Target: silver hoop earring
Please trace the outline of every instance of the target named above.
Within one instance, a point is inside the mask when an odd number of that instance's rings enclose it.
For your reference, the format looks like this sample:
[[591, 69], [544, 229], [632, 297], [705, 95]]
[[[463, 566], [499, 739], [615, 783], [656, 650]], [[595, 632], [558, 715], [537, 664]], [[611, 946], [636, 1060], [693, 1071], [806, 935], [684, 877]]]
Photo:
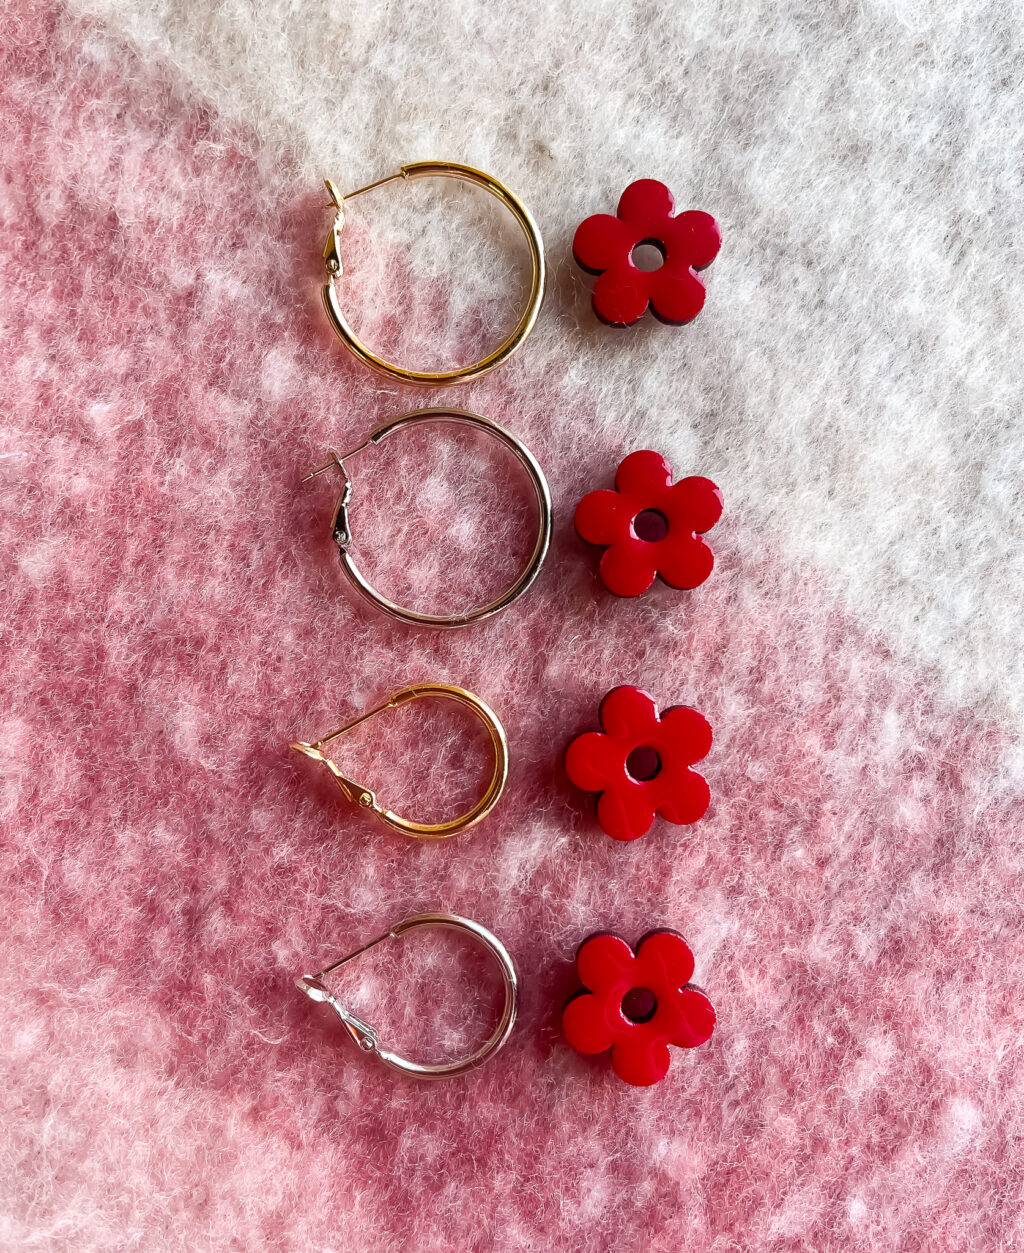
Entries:
[[[337, 468], [343, 476], [344, 488], [332, 520], [332, 535], [340, 554], [342, 570], [355, 589], [371, 604], [391, 616], [407, 623], [443, 628], [456, 628], [490, 617], [506, 608], [529, 588], [541, 568], [550, 544], [552, 521], [550, 493], [544, 474], [530, 450], [511, 433], [482, 415], [456, 409], [432, 408], [402, 414], [373, 429], [356, 449], [342, 455], [332, 452], [331, 460], [303, 477], [303, 483], [330, 469]], [[525, 568], [510, 588], [483, 606], [454, 615], [432, 615], [401, 607], [384, 597], [371, 586], [357, 568], [349, 551], [351, 540], [348, 507], [352, 497], [353, 485], [346, 466], [348, 460], [371, 445], [376, 445], [399, 430], [430, 422], [443, 422], [473, 426], [492, 436], [513, 452], [529, 475], [535, 493], [538, 512], [538, 534], [532, 554]]]
[[[428, 913], [410, 917], [392, 927], [388, 932], [315, 974], [300, 976], [295, 986], [313, 1001], [328, 1004], [338, 1015], [355, 1044], [364, 1052], [375, 1054], [386, 1066], [416, 1078], [429, 1079], [451, 1078], [471, 1072], [479, 1067], [505, 1044], [513, 1028], [517, 1010], [518, 987], [515, 966], [506, 948], [489, 930], [474, 921], [449, 913]], [[490, 1038], [468, 1057], [441, 1064], [429, 1064], [412, 1061], [382, 1046], [377, 1030], [358, 1017], [340, 1003], [323, 983], [324, 977], [381, 943], [419, 927], [437, 927], [455, 930], [468, 935], [483, 945], [496, 962], [503, 978], [505, 1001], [500, 1019]]]

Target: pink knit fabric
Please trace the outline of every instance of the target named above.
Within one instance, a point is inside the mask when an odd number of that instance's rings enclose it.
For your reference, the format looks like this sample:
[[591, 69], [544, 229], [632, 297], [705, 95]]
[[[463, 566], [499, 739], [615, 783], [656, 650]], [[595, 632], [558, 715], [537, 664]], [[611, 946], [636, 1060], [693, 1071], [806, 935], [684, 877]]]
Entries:
[[[558, 387], [523, 394], [513, 366], [444, 400], [485, 412], [525, 439], [548, 472], [557, 518], [552, 554], [533, 592], [496, 620], [452, 634], [407, 629], [362, 606], [343, 584], [327, 529], [338, 483], [297, 481], [332, 446], [344, 451], [380, 418], [434, 399], [384, 386], [336, 346], [317, 302], [323, 197], [291, 172], [288, 160], [197, 105], [166, 71], [45, 3], [7, 8], [0, 74], [3, 139], [0, 366], [3, 374], [2, 939], [3, 1095], [0, 1243], [4, 1249], [578, 1249], [582, 1250], [997, 1249], [1018, 1240], [1022, 930], [1006, 918], [1019, 893], [1023, 804], [994, 778], [1003, 732], [937, 695], [929, 677], [896, 658], [812, 575], [790, 568], [729, 501], [728, 466], [676, 466], [713, 477], [727, 497], [711, 580], [691, 595], [661, 589], [630, 603], [608, 597], [571, 525], [573, 505], [635, 446], [593, 434], [585, 382], [567, 413]], [[411, 911], [449, 908], [492, 927], [514, 954], [524, 987], [520, 1019], [506, 1050], [468, 1080], [417, 1086], [354, 1051], [337, 1021], [296, 994], [292, 980], [368, 940]], [[501, 586], [529, 546], [527, 494], [504, 459], [481, 441], [438, 432], [364, 453], [354, 463], [357, 552], [387, 591], [430, 607], [469, 603]], [[286, 743], [324, 733], [411, 680], [464, 684], [500, 712], [514, 750], [507, 793], [484, 825], [438, 845], [405, 840], [347, 806]], [[675, 1057], [664, 1083], [636, 1091], [567, 1047], [557, 1031], [578, 942], [600, 928], [634, 939], [656, 925], [683, 933], [719, 1019], [710, 1044]], [[601, 696], [620, 682], [704, 711], [714, 727], [710, 814], [690, 829], [660, 824], [633, 846], [605, 839], [560, 767], [565, 743], [593, 723]], [[398, 1044], [441, 1057], [481, 1036], [495, 1007], [494, 975], [458, 941], [423, 936], [350, 967], [340, 986]], [[344, 758], [390, 802], [431, 817], [473, 795], [487, 756], [471, 720], [425, 703], [372, 722]]]

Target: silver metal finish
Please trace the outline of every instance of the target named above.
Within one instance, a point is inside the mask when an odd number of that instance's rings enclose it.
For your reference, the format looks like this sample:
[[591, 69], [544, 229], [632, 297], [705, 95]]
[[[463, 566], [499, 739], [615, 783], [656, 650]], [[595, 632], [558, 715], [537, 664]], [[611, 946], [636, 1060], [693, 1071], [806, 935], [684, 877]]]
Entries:
[[[445, 913], [428, 913], [412, 916], [397, 924], [386, 933], [315, 974], [300, 976], [295, 986], [313, 1001], [326, 1003], [336, 1012], [353, 1040], [362, 1051], [375, 1054], [385, 1065], [411, 1076], [426, 1079], [437, 1079], [454, 1077], [474, 1071], [505, 1044], [512, 1030], [517, 1012], [518, 986], [515, 966], [505, 946], [487, 929], [480, 924], [457, 915]], [[502, 1015], [490, 1038], [468, 1057], [447, 1063], [428, 1064], [412, 1061], [381, 1045], [378, 1031], [341, 1004], [323, 983], [324, 977], [384, 941], [397, 938], [415, 928], [429, 926], [447, 928], [467, 934], [482, 944], [496, 961], [503, 978], [505, 998]]]
[[[305, 476], [303, 483], [328, 469], [337, 468], [344, 477], [344, 487], [332, 520], [332, 536], [339, 550], [342, 568], [347, 578], [364, 599], [390, 616], [411, 624], [453, 629], [485, 619], [503, 610], [527, 590], [536, 578], [548, 551], [552, 529], [552, 516], [550, 492], [544, 474], [530, 450], [511, 433], [482, 415], [456, 409], [430, 408], [401, 414], [376, 427], [357, 448], [343, 455], [332, 452], [330, 461]], [[513, 452], [528, 473], [535, 493], [538, 511], [538, 534], [532, 554], [525, 568], [510, 588], [489, 603], [452, 615], [432, 615], [399, 606], [376, 591], [359, 571], [349, 551], [352, 538], [348, 509], [354, 487], [345, 462], [368, 447], [376, 445], [399, 430], [425, 423], [438, 421], [472, 426], [492, 436]]]

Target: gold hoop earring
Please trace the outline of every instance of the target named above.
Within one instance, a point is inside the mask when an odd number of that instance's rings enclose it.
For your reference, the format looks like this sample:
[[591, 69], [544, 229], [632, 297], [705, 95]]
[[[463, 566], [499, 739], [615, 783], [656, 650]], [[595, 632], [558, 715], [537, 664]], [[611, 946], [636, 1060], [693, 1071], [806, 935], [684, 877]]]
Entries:
[[[373, 430], [356, 449], [341, 456], [333, 451], [331, 461], [307, 474], [301, 481], [306, 482], [332, 468], [337, 468], [343, 476], [344, 487], [332, 520], [332, 536], [339, 550], [343, 572], [357, 591], [374, 606], [393, 617], [410, 624], [447, 628], [461, 627], [496, 614], [508, 606], [528, 589], [536, 577], [548, 551], [552, 528], [551, 498], [545, 476], [529, 449], [512, 434], [482, 415], [454, 409], [434, 408], [402, 414], [385, 422]], [[352, 540], [348, 511], [352, 495], [352, 483], [345, 462], [371, 445], [376, 445], [396, 431], [424, 423], [436, 421], [473, 426], [494, 437], [514, 453], [529, 475], [536, 497], [539, 519], [537, 540], [527, 565], [512, 586], [492, 601], [471, 610], [451, 615], [432, 615], [401, 607], [378, 593], [366, 580], [356, 566], [349, 551]]]
[[[477, 823], [487, 815], [501, 796], [508, 773], [508, 745], [504, 730], [496, 715], [487, 704], [474, 694], [461, 688], [441, 683], [427, 682], [402, 688], [385, 702], [314, 742], [292, 742], [289, 748], [322, 764], [329, 772], [346, 799], [362, 808], [371, 809], [387, 826], [414, 838], [435, 840], [447, 838]], [[447, 822], [427, 824], [403, 818], [378, 801], [374, 791], [344, 774], [339, 766], [323, 753], [326, 744], [385, 710], [396, 708], [420, 697], [437, 697], [450, 699], [470, 709], [484, 725], [490, 737], [494, 755], [494, 769], [486, 791], [468, 812]]]
[[[489, 930], [474, 921], [449, 913], [429, 913], [410, 917], [392, 927], [388, 932], [315, 974], [300, 976], [296, 981], [297, 988], [315, 1002], [327, 1003], [337, 1013], [352, 1039], [362, 1051], [374, 1054], [388, 1067], [417, 1078], [436, 1079], [455, 1077], [476, 1069], [505, 1044], [513, 1028], [517, 1011], [518, 985], [514, 963], [506, 948]], [[378, 1031], [343, 1006], [323, 984], [324, 977], [386, 940], [397, 938], [412, 929], [431, 926], [452, 929], [468, 935], [483, 945], [499, 966], [504, 986], [504, 1006], [498, 1025], [488, 1040], [468, 1057], [446, 1063], [428, 1064], [411, 1061], [381, 1046]]]
[[[499, 365], [517, 350], [534, 326], [544, 294], [545, 270], [542, 240], [535, 222], [523, 203], [497, 179], [472, 167], [452, 162], [425, 161], [402, 166], [399, 172], [342, 196], [330, 180], [324, 179], [336, 214], [323, 254], [329, 281], [322, 288], [323, 305], [332, 326], [347, 348], [361, 361], [375, 371], [408, 384], [428, 386], [445, 386], [478, 377]], [[407, 180], [428, 177], [454, 178], [483, 188], [498, 199], [514, 216], [525, 236], [530, 250], [533, 274], [530, 297], [518, 324], [504, 342], [480, 361], [450, 371], [434, 372], [409, 369], [389, 363], [363, 344], [349, 325], [340, 307], [336, 283], [343, 271], [340, 250], [340, 236], [345, 220], [344, 202], [397, 179]]]

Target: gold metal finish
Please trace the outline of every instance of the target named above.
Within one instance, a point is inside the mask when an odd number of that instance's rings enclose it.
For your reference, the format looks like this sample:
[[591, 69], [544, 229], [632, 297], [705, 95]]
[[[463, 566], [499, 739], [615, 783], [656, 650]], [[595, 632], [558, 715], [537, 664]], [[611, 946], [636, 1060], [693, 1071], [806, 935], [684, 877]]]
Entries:
[[[357, 448], [342, 455], [332, 452], [330, 461], [307, 474], [301, 481], [306, 482], [330, 469], [338, 469], [343, 476], [344, 486], [332, 520], [332, 535], [339, 550], [343, 572], [358, 592], [369, 602], [391, 616], [410, 624], [447, 628], [460, 627], [496, 614], [508, 606], [528, 589], [536, 577], [548, 551], [552, 528], [551, 497], [544, 474], [530, 450], [511, 433], [484, 416], [456, 409], [432, 408], [401, 414], [376, 427]], [[399, 429], [434, 421], [470, 425], [489, 434], [514, 453], [529, 475], [535, 492], [539, 517], [536, 543], [526, 567], [509, 589], [486, 604], [453, 615], [433, 615], [401, 607], [380, 594], [368, 583], [356, 566], [349, 552], [352, 540], [348, 511], [353, 489], [345, 462], [368, 447], [376, 445]]]
[[[514, 963], [505, 946], [488, 930], [480, 924], [457, 915], [445, 913], [428, 913], [410, 917], [392, 927], [388, 932], [315, 974], [300, 976], [295, 986], [313, 1001], [329, 1004], [337, 1013], [354, 1042], [364, 1052], [373, 1053], [387, 1066], [417, 1078], [436, 1079], [458, 1076], [474, 1070], [504, 1045], [512, 1031], [517, 1011], [518, 985]], [[377, 1030], [345, 1008], [323, 984], [324, 977], [382, 942], [399, 937], [409, 930], [428, 926], [447, 928], [467, 934], [482, 944], [496, 961], [503, 979], [505, 999], [502, 1015], [492, 1036], [469, 1057], [448, 1063], [434, 1064], [417, 1063], [381, 1046]]]
[[[408, 384], [428, 386], [445, 386], [478, 377], [499, 365], [517, 350], [534, 326], [544, 294], [545, 268], [542, 241], [536, 224], [523, 203], [497, 179], [472, 167], [452, 162], [426, 161], [402, 166], [400, 172], [375, 181], [342, 197], [330, 180], [324, 179], [336, 214], [323, 254], [329, 281], [322, 288], [324, 308], [335, 331], [349, 350], [361, 361], [375, 371]], [[349, 325], [340, 307], [336, 283], [343, 273], [339, 239], [345, 222], [345, 201], [393, 181], [424, 177], [448, 177], [462, 180], [483, 188], [498, 199], [514, 215], [526, 238], [530, 251], [533, 274], [530, 298], [518, 324], [502, 344], [481, 360], [449, 371], [417, 371], [389, 363], [363, 344]]]
[[[370, 809], [390, 827], [412, 837], [431, 840], [448, 838], [480, 821], [494, 807], [504, 788], [508, 769], [508, 743], [503, 727], [491, 708], [474, 694], [461, 688], [441, 683], [422, 683], [400, 689], [385, 702], [314, 742], [292, 742], [289, 748], [320, 763], [328, 770], [342, 792], [351, 803]], [[484, 794], [467, 813], [446, 822], [431, 824], [420, 823], [400, 816], [379, 802], [371, 789], [345, 775], [337, 764], [325, 755], [323, 749], [326, 744], [383, 711], [396, 708], [420, 697], [437, 697], [451, 699], [471, 710], [484, 725], [490, 736], [495, 758], [493, 774]]]

